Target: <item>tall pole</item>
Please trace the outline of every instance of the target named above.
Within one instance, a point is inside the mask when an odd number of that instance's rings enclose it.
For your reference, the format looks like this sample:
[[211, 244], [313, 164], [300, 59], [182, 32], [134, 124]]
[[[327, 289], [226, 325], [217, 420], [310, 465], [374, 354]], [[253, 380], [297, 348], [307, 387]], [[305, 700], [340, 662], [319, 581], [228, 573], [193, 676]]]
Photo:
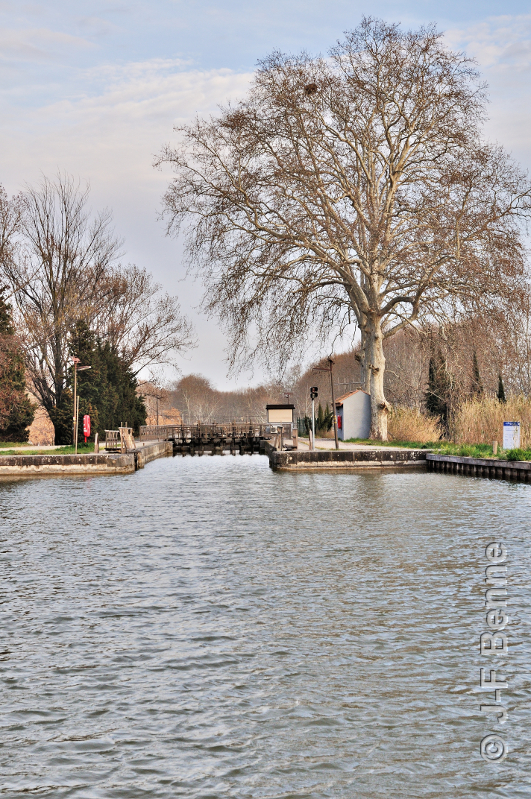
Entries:
[[[78, 428], [79, 406], [79, 398], [77, 394], [77, 377], [78, 365], [81, 359], [73, 357], [74, 369], [74, 432], [73, 439], [74, 437], [75, 454], [77, 454], [78, 442]], [[78, 370], [83, 371], [91, 369], [91, 366], [81, 366]]]
[[78, 359], [74, 359], [74, 415], [73, 419], [74, 423], [74, 437], [75, 454], [77, 454], [77, 398], [77, 363]]
[[316, 449], [315, 448], [315, 400], [312, 396], [312, 450]]
[[328, 358], [329, 364], [331, 387], [332, 400], [333, 412], [334, 431], [335, 443], [335, 447], [337, 451], [339, 448], [337, 426], [336, 408], [333, 381], [333, 367], [334, 361], [331, 357]]
[[79, 415], [79, 396], [77, 396], [76, 405], [76, 418], [75, 439], [75, 453], [77, 454], [78, 443], [79, 423], [78, 425]]

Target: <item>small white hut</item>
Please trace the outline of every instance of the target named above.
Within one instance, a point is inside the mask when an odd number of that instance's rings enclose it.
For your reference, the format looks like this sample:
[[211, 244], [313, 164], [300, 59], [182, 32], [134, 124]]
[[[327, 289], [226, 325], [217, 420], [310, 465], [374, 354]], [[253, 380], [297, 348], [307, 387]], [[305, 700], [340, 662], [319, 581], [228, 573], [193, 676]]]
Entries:
[[365, 439], [369, 437], [371, 422], [371, 410], [370, 395], [362, 390], [356, 390], [339, 397], [336, 401], [336, 407], [338, 431], [338, 439], [345, 440], [352, 438], [358, 438]]

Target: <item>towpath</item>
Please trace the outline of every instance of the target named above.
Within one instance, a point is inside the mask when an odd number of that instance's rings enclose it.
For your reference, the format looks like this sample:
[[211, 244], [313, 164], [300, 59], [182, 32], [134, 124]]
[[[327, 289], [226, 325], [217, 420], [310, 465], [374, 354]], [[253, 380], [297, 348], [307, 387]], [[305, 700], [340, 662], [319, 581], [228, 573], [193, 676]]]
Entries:
[[[383, 448], [376, 444], [368, 444], [344, 442], [339, 441], [339, 450], [378, 450]], [[335, 443], [334, 439], [320, 438], [316, 438], [315, 446], [316, 450], [331, 450], [335, 449]], [[298, 442], [298, 449], [304, 451], [309, 450], [309, 443], [308, 438], [303, 438], [299, 437]], [[385, 449], [394, 450], [401, 450], [405, 448], [401, 447], [395, 447], [385, 446]]]

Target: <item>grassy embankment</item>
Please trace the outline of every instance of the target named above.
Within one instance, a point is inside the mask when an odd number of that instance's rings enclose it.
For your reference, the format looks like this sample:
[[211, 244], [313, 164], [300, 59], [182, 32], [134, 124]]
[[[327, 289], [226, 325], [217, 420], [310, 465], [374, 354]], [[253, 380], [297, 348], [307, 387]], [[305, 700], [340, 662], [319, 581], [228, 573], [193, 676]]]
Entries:
[[[388, 418], [389, 446], [398, 446], [408, 448], [428, 449], [438, 454], [480, 458], [496, 458], [513, 461], [522, 460], [531, 460], [531, 399], [524, 396], [509, 397], [505, 403], [493, 397], [484, 397], [463, 402], [449, 418], [449, 431], [445, 434], [437, 419], [422, 413], [418, 409], [399, 407], [393, 408]], [[521, 425], [521, 449], [504, 450], [498, 447], [498, 454], [494, 456], [492, 442], [501, 440], [504, 421], [519, 421]], [[365, 441], [360, 443], [379, 443]]]
[[[52, 455], [75, 454], [75, 449], [73, 445], [65, 446], [52, 449], [36, 449], [20, 450], [21, 447], [26, 447], [29, 445], [22, 443], [0, 442], [0, 456], [9, 455]], [[78, 454], [85, 454], [94, 452], [94, 442], [88, 442], [85, 446], [84, 442], [78, 444]]]
[[498, 449], [498, 454], [493, 456], [493, 447], [489, 444], [457, 444], [445, 441], [429, 442], [401, 441], [395, 440], [383, 442], [366, 439], [347, 439], [348, 443], [358, 443], [372, 445], [409, 448], [418, 449], [429, 450], [437, 454], [479, 458], [495, 458], [505, 460], [514, 461], [523, 460], [521, 461], [531, 460], [531, 450], [518, 449], [506, 450]]

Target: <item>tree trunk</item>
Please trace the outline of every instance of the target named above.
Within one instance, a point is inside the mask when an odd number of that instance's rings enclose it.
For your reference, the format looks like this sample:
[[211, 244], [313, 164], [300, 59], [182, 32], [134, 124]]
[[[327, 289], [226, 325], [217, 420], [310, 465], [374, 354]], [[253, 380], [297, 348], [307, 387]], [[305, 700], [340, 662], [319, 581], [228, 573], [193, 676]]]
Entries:
[[370, 438], [376, 440], [387, 441], [387, 426], [388, 404], [385, 398], [384, 389], [385, 358], [383, 348], [383, 336], [379, 319], [371, 323], [368, 331], [366, 343], [367, 348], [365, 357], [367, 365], [367, 371], [370, 371], [371, 420]]
[[365, 329], [361, 329], [361, 351], [359, 355], [360, 371], [360, 377], [362, 385], [362, 390], [369, 394], [371, 393], [371, 370], [370, 366], [371, 362], [370, 348], [370, 336]]

